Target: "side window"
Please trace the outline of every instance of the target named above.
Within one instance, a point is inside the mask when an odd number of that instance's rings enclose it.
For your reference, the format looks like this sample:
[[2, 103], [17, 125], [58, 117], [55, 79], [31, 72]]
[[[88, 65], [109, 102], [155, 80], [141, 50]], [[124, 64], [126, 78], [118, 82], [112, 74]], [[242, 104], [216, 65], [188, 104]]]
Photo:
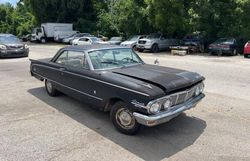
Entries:
[[55, 62], [59, 64], [62, 64], [67, 66], [72, 67], [80, 68], [89, 69], [89, 66], [86, 58], [84, 53], [83, 52], [73, 51], [64, 51], [57, 59]]
[[55, 62], [59, 64], [67, 65], [65, 64], [67, 64], [68, 56], [68, 51], [63, 51], [60, 56], [59, 56]]
[[89, 69], [89, 64], [88, 66], [87, 60], [84, 53], [82, 52], [72, 51], [68, 51], [68, 61], [67, 65], [73, 67], [82, 68]]
[[79, 41], [86, 41], [86, 39], [84, 38], [80, 38]]

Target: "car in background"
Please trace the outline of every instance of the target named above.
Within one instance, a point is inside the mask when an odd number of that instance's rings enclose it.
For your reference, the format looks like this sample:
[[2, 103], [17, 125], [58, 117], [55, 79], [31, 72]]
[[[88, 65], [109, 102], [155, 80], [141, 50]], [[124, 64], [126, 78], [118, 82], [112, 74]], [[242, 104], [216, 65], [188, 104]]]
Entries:
[[96, 37], [88, 36], [90, 37], [84, 37], [78, 38], [72, 41], [72, 45], [85, 45], [100, 44], [108, 44], [108, 42], [105, 42], [100, 39]]
[[86, 36], [91, 36], [91, 34], [89, 33], [77, 33], [75, 34], [74, 34], [70, 36], [63, 39], [62, 42], [68, 44], [72, 44], [72, 41], [75, 39]]
[[244, 57], [246, 58], [250, 57], [250, 41], [249, 41], [245, 44], [244, 49]]
[[150, 50], [155, 53], [159, 52], [160, 50], [164, 50], [169, 49], [170, 46], [176, 46], [180, 43], [178, 39], [176, 39], [168, 38], [165, 34], [159, 33], [154, 33], [147, 36], [148, 37], [138, 40], [136, 47], [139, 52], [143, 52], [145, 50]]
[[31, 34], [27, 34], [25, 35], [24, 35], [20, 38], [23, 42], [27, 42], [31, 40]]
[[135, 50], [136, 50], [136, 45], [137, 41], [141, 39], [147, 37], [144, 35], [135, 35], [131, 37], [127, 40], [121, 43], [121, 46], [124, 46], [132, 48]]
[[97, 38], [99, 38], [104, 41], [108, 41], [108, 37], [107, 37], [103, 35], [99, 34], [98, 33]]
[[0, 57], [27, 57], [29, 53], [29, 47], [25, 44], [24, 44], [15, 36], [11, 34], [0, 34]]
[[111, 45], [120, 45], [122, 41], [122, 37], [113, 37], [107, 42]]
[[182, 40], [182, 45], [185, 46], [189, 46], [194, 50], [196, 51], [194, 52], [198, 52], [203, 53], [205, 50], [205, 39], [203, 35], [199, 33], [195, 33], [197, 32], [191, 34], [187, 34]]
[[214, 54], [222, 55], [222, 54], [235, 56], [236, 55], [241, 52], [240, 46], [235, 38], [221, 38], [217, 40], [211, 44], [210, 44], [208, 48], [209, 48], [209, 53]]

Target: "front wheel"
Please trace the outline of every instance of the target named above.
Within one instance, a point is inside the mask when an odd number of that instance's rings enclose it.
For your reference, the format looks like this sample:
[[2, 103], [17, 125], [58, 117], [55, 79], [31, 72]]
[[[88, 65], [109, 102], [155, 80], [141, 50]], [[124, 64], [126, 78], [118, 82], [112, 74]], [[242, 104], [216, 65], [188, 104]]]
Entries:
[[45, 38], [41, 38], [40, 42], [41, 40], [41, 43], [46, 43], [46, 39]]
[[120, 130], [120, 132], [128, 135], [132, 135], [137, 133], [140, 127], [140, 125], [136, 120], [132, 112], [128, 109], [126, 104], [125, 103], [120, 101], [120, 102], [115, 103], [115, 104], [112, 108], [110, 115], [111, 120], [114, 125], [119, 132]]
[[159, 48], [157, 44], [154, 44], [152, 47], [152, 51], [153, 53], [157, 53], [159, 50]]
[[248, 58], [249, 55], [245, 54], [244, 53], [244, 58]]
[[54, 87], [52, 82], [48, 80], [45, 80], [45, 87], [48, 94], [53, 97], [57, 96], [59, 93], [55, 88], [56, 87]]

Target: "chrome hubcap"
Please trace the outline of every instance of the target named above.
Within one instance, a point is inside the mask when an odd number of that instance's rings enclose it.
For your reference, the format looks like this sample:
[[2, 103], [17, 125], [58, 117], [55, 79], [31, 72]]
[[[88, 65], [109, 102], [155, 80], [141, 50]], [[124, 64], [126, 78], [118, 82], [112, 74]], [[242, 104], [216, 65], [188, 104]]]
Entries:
[[128, 109], [122, 108], [118, 110], [116, 114], [116, 119], [117, 121], [120, 125], [121, 126], [124, 128], [128, 129], [133, 127], [135, 123], [135, 120], [132, 114]]
[[50, 81], [46, 81], [46, 86], [49, 93], [52, 93], [52, 83]]

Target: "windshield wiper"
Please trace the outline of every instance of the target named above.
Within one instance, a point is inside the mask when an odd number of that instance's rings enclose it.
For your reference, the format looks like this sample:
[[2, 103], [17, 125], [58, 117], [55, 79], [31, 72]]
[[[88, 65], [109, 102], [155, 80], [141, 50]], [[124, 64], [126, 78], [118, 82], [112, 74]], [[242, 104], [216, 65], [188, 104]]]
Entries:
[[103, 61], [100, 63], [105, 64], [110, 64], [119, 65], [123, 67], [125, 67], [125, 65], [119, 63], [114, 61]]

